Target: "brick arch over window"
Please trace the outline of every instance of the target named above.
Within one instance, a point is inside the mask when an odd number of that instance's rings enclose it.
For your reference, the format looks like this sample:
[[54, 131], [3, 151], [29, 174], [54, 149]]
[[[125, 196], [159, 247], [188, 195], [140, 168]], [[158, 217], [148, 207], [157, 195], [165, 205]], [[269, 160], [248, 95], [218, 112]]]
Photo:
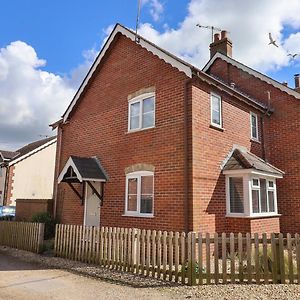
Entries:
[[142, 171], [149, 171], [154, 172], [155, 168], [154, 166], [150, 164], [140, 163], [139, 164], [135, 164], [130, 166], [126, 168], [125, 169], [125, 173], [126, 175], [133, 172]]

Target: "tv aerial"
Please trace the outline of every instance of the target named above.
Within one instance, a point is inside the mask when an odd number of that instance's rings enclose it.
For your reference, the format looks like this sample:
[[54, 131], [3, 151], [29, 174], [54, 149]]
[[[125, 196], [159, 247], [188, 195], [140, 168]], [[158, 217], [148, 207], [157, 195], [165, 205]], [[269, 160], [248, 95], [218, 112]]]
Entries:
[[203, 29], [207, 29], [211, 30], [211, 34], [212, 42], [214, 41], [214, 33], [216, 32], [220, 32], [223, 30], [219, 28], [214, 26], [209, 26], [209, 25], [207, 26], [199, 24], [196, 24], [196, 26]]

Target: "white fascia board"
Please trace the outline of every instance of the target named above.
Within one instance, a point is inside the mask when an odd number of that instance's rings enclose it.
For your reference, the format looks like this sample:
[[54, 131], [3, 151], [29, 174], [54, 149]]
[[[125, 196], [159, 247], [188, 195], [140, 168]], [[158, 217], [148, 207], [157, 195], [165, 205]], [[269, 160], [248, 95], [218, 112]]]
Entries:
[[31, 151], [24, 155], [17, 158], [16, 159], [9, 162], [9, 166], [11, 166], [17, 163], [22, 160], [23, 160], [32, 155], [53, 144], [57, 142], [57, 138], [54, 139], [46, 143]]
[[238, 62], [233, 59], [218, 52], [217, 52], [204, 67], [203, 70], [205, 73], [209, 69], [216, 59], [219, 58], [234, 66], [263, 81], [273, 86], [290, 95], [296, 97], [294, 98], [300, 99], [300, 93], [299, 93], [284, 85], [261, 73], [250, 68], [243, 64]]
[[266, 172], [261, 171], [254, 169], [241, 169], [237, 170], [224, 170], [222, 173], [225, 175], [239, 175], [248, 174], [262, 176], [266, 177], [279, 178], [283, 178], [283, 175]]
[[70, 157], [65, 165], [58, 178], [58, 183], [60, 183], [63, 179], [63, 178], [67, 171], [70, 166], [74, 169], [73, 170], [77, 176], [78, 179], [81, 183], [83, 180], [83, 179], [78, 170], [72, 159], [72, 157]]
[[[118, 32], [135, 42], [135, 38], [136, 38], [134, 33], [118, 24], [117, 24], [114, 29], [91, 68], [88, 73], [74, 97], [71, 103], [62, 117], [65, 123], [69, 115], [73, 109], [85, 88], [107, 51]], [[188, 77], [192, 78], [192, 71], [190, 66], [186, 65], [170, 55], [159, 49], [145, 40], [141, 36], [140, 38], [139, 45], [156, 55], [161, 59], [162, 59], [167, 63], [171, 64], [172, 66], [185, 73]]]

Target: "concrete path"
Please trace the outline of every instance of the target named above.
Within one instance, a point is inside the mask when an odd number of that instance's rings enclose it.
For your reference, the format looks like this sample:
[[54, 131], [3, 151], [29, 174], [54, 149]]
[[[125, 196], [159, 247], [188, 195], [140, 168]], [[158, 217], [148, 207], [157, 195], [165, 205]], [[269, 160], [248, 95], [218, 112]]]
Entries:
[[82, 300], [87, 299], [103, 299], [107, 300], [114, 299], [177, 299], [176, 295], [165, 295], [157, 288], [153, 289], [149, 288], [137, 288], [110, 283], [56, 269], [44, 269], [34, 264], [24, 262], [16, 258], [9, 256], [0, 253], [0, 300], [7, 299], [11, 300], [20, 299], [25, 300], [55, 299], [74, 300], [78, 299]]

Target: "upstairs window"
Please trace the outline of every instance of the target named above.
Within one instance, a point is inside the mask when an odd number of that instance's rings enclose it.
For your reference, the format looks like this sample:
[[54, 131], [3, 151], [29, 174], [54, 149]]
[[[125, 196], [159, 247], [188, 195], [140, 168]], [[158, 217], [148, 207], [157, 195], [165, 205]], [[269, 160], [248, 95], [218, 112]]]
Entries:
[[134, 131], [154, 127], [155, 123], [155, 98], [154, 93], [147, 93], [134, 98], [134, 99], [130, 100], [129, 105], [128, 131]]
[[134, 216], [153, 216], [153, 206], [154, 188], [153, 190], [154, 179], [153, 172], [147, 171], [140, 171], [127, 174], [126, 179], [126, 196], [125, 215]]
[[221, 128], [222, 126], [222, 108], [221, 97], [213, 93], [211, 93], [211, 125]]
[[253, 113], [252, 111], [250, 114], [250, 118], [251, 134], [251, 139], [258, 141], [258, 118], [257, 114]]

